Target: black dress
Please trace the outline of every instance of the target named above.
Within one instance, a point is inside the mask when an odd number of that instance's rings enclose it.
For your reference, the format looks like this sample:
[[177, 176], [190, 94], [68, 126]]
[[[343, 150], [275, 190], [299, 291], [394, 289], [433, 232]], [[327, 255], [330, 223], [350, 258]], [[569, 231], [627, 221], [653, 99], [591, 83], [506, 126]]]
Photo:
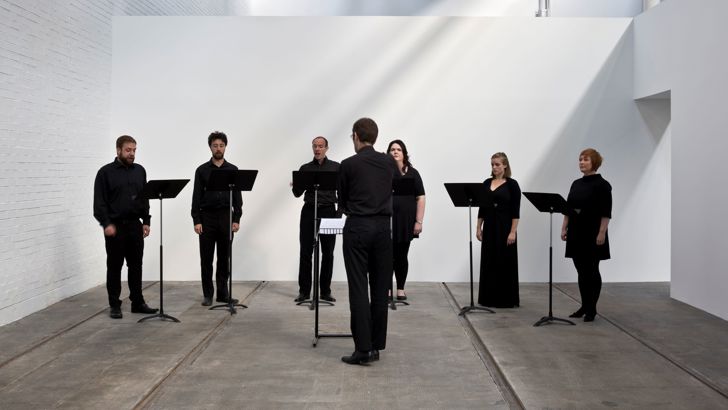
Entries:
[[417, 203], [416, 198], [425, 195], [425, 191], [421, 177], [418, 171], [412, 167], [408, 167], [407, 172], [400, 177], [403, 179], [414, 179], [414, 196], [405, 196], [393, 195], [393, 215], [392, 226], [393, 242], [398, 243], [409, 242], [414, 238], [419, 236], [414, 235], [414, 226], [416, 219]]
[[[511, 245], [507, 245], [507, 238], [511, 230], [512, 220], [519, 218], [521, 191], [517, 181], [506, 177], [506, 182], [491, 192], [493, 200], [493, 207], [480, 207], [478, 217], [484, 220], [482, 232], [480, 279], [478, 301], [479, 305], [501, 308], [509, 308], [519, 306], [517, 242]], [[492, 178], [488, 178], [484, 183], [487, 190], [490, 190]]]
[[599, 232], [602, 217], [611, 218], [612, 198], [612, 186], [599, 174], [593, 174], [577, 179], [572, 184], [567, 199], [569, 210], [569, 216], [565, 255], [568, 258], [586, 258], [600, 260], [610, 259], [608, 231], [603, 245], [596, 245], [596, 238]]

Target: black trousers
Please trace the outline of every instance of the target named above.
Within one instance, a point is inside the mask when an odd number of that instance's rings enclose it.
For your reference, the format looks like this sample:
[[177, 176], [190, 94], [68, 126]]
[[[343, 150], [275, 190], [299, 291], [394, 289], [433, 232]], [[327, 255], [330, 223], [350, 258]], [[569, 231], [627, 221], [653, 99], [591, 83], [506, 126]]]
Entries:
[[[298, 277], [299, 289], [299, 293], [305, 295], [310, 295], [312, 284], [312, 260], [314, 241], [314, 228], [313, 224], [314, 214], [314, 205], [311, 203], [305, 203], [301, 210], [299, 228], [299, 241], [300, 245], [299, 260], [299, 273]], [[319, 235], [321, 257], [319, 286], [321, 295], [329, 295], [331, 291], [330, 287], [333, 269], [333, 255], [336, 239], [336, 235]], [[318, 207], [318, 218], [332, 218], [336, 217], [336, 210], [334, 205], [327, 205]], [[315, 227], [320, 226], [320, 219]]]
[[223, 300], [229, 297], [228, 290], [229, 268], [228, 263], [230, 226], [231, 228], [229, 210], [226, 208], [217, 210], [205, 211], [201, 212], [202, 222], [202, 232], [199, 236], [201, 269], [201, 280], [204, 297], [212, 298], [215, 290], [212, 279], [213, 267], [214, 254], [217, 247], [216, 277], [217, 293], [217, 298]]
[[406, 241], [408, 242], [393, 243], [393, 267], [397, 285], [397, 289], [404, 289], [409, 267], [408, 260], [408, 252], [410, 247], [411, 241]]
[[596, 307], [600, 294], [602, 283], [602, 279], [599, 270], [600, 259], [593, 257], [574, 257], [573, 261], [578, 274], [578, 283], [581, 297], [582, 305], [585, 314], [593, 316], [597, 313]]
[[[390, 217], [352, 217], [347, 218], [343, 233], [343, 253], [348, 281], [351, 318], [351, 329], [356, 351], [365, 352], [375, 349], [381, 350], [386, 347], [388, 304], [387, 296], [392, 270], [392, 247]], [[371, 304], [369, 299], [371, 293]]]
[[109, 305], [113, 308], [120, 307], [122, 303], [120, 299], [121, 287], [121, 272], [125, 259], [128, 267], [128, 285], [130, 292], [130, 299], [134, 307], [145, 303], [142, 293], [142, 265], [144, 244], [143, 229], [140, 220], [130, 220], [128, 221], [118, 221], [114, 222], [117, 232], [113, 237], [105, 236], [105, 246], [107, 257], [107, 278], [106, 283]]

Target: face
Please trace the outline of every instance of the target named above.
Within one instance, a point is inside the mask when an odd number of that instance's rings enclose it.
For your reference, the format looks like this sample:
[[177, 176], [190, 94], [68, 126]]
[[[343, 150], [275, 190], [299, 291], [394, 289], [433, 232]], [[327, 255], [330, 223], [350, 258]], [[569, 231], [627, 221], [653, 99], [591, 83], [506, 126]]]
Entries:
[[129, 166], [133, 164], [135, 159], [136, 145], [135, 143], [127, 142], [122, 145], [122, 147], [117, 149], [117, 156], [124, 165]]
[[400, 145], [396, 143], [395, 143], [391, 145], [389, 152], [392, 157], [398, 162], [402, 162], [404, 160], [404, 156]]
[[226, 145], [223, 141], [219, 139], [216, 139], [211, 142], [210, 148], [212, 155], [215, 160], [220, 160], [224, 158], [225, 148], [226, 150]]
[[585, 174], [592, 172], [593, 168], [591, 158], [587, 155], [583, 155], [579, 157], [579, 171]]
[[491, 159], [491, 163], [492, 175], [495, 177], [502, 177], [504, 174], [505, 170], [508, 166], [505, 166], [503, 161], [502, 158], [500, 158], [496, 157], [496, 158]]
[[312, 148], [314, 157], [318, 162], [324, 159], [328, 150], [325, 140], [322, 138], [315, 138], [312, 143]]

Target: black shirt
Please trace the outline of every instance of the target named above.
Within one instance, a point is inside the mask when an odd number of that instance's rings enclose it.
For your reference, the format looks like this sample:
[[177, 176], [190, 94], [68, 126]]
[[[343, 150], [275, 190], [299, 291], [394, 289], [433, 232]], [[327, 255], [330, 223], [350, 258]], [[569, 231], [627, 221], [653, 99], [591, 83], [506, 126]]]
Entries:
[[[331, 171], [338, 172], [340, 167], [338, 162], [330, 160], [325, 156], [321, 164], [314, 158], [312, 161], [302, 165], [299, 169], [299, 171]], [[336, 190], [318, 190], [318, 203], [320, 206], [327, 205], [335, 205], [337, 202]], [[305, 191], [304, 202], [314, 204], [314, 191], [304, 190], [296, 190], [295, 187], [292, 191], [295, 197], [300, 197]]]
[[372, 146], [363, 146], [358, 153], [344, 160], [340, 165], [339, 184], [339, 198], [340, 208], [347, 216], [392, 216], [392, 181], [399, 173], [396, 162], [391, 156], [375, 151]]
[[596, 238], [600, 230], [602, 218], [611, 218], [612, 208], [612, 186], [599, 174], [592, 174], [576, 180], [572, 183], [567, 199], [569, 219], [566, 246], [566, 257], [588, 257], [603, 260], [610, 258], [608, 231], [605, 235], [605, 244], [596, 246]]
[[[199, 166], [195, 172], [193, 196], [192, 201], [191, 214], [194, 224], [202, 224], [201, 212], [206, 211], [214, 211], [223, 209], [228, 210], [230, 200], [229, 195], [229, 191], [208, 191], [207, 188], [210, 176], [213, 170], [219, 169], [224, 170], [239, 170], [236, 166], [224, 160], [220, 167], [216, 166], [211, 158], [211, 160]], [[233, 191], [233, 223], [239, 223], [242, 213], [242, 196], [240, 191]]]
[[94, 184], [94, 216], [104, 228], [111, 224], [121, 221], [141, 218], [144, 225], [150, 225], [149, 201], [142, 196], [143, 187], [146, 183], [146, 171], [141, 165], [133, 163], [128, 167], [116, 158], [113, 162], [103, 166], [98, 172]]

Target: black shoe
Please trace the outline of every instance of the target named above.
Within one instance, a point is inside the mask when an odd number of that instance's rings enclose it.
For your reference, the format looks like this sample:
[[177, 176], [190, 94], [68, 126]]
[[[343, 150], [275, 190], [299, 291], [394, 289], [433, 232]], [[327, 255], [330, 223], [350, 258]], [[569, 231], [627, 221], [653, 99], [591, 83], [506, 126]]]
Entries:
[[571, 318], [581, 318], [583, 315], [584, 317], [585, 312], [583, 308], [579, 308], [579, 309], [570, 315], [568, 316]]
[[212, 304], [212, 297], [204, 297], [203, 300], [204, 301], [200, 304], [203, 306], [211, 306]]
[[370, 360], [371, 361], [378, 361], [380, 358], [379, 350], [375, 350], [377, 349], [371, 351]]
[[407, 296], [405, 295], [401, 296], [397, 295], [399, 296], [396, 296], [396, 300], [398, 300], [402, 301], [407, 300]]
[[112, 307], [110, 308], [110, 312], [109, 314], [112, 319], [122, 319], [123, 317], [123, 315], [120, 307]]
[[332, 294], [325, 294], [327, 295], [322, 295], [320, 299], [325, 301], [332, 302], [336, 302], [336, 300], [335, 298], [330, 295]]
[[309, 296], [305, 295], [301, 293], [299, 293], [297, 297], [294, 300], [294, 302], [300, 303], [298, 302], [303, 302], [309, 299]]
[[231, 298], [227, 297], [229, 298], [217, 298], [216, 301], [221, 303], [230, 304], [230, 303], [234, 304], [238, 304], [239, 302], [239, 300], [235, 298]]
[[136, 306], [132, 305], [131, 311], [132, 313], [153, 314], [158, 312], [158, 309], [149, 307], [146, 303]]
[[585, 314], [583, 321], [586, 322], [593, 322], [595, 319], [595, 314]]
[[345, 363], [354, 365], [359, 364], [365, 364], [372, 360], [372, 352], [365, 352], [355, 351], [349, 356], [344, 356], [340, 359]]

